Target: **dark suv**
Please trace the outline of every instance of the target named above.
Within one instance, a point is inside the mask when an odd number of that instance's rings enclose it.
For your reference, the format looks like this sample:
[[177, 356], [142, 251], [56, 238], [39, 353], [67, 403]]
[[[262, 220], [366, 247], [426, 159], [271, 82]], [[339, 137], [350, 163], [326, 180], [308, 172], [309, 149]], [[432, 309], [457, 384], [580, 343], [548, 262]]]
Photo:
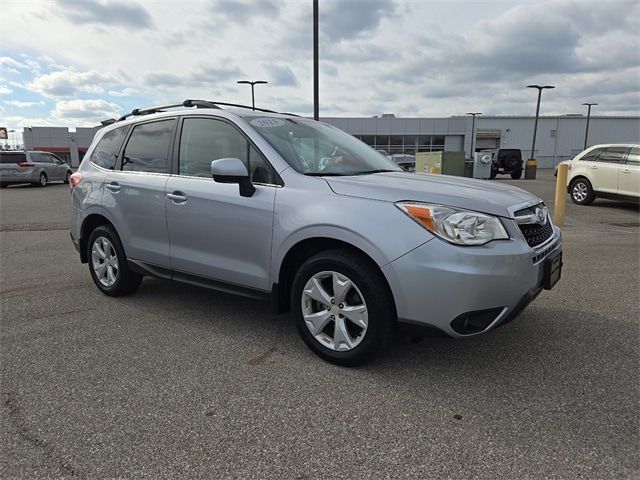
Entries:
[[523, 167], [522, 153], [520, 149], [497, 149], [495, 150], [489, 150], [481, 152], [492, 155], [492, 166], [490, 178], [495, 178], [497, 174], [510, 174], [512, 179], [517, 179], [521, 178]]

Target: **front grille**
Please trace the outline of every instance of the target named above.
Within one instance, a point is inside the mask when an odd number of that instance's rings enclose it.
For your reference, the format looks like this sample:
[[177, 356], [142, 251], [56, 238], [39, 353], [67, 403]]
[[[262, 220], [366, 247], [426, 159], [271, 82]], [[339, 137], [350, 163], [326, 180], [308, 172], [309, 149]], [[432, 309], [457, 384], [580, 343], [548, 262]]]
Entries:
[[529, 246], [534, 247], [542, 244], [550, 238], [553, 234], [553, 228], [550, 221], [547, 218], [547, 222], [544, 225], [535, 223], [529, 224], [518, 224]]

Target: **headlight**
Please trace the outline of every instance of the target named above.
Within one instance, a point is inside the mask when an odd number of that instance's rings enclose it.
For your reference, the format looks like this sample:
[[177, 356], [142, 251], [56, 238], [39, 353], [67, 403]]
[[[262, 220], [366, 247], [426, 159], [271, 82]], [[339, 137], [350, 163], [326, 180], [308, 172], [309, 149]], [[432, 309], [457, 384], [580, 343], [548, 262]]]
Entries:
[[400, 202], [395, 205], [414, 220], [435, 235], [451, 243], [462, 245], [483, 245], [493, 240], [509, 239], [509, 237], [500, 220], [496, 217], [476, 212], [456, 209], [439, 205], [413, 202]]

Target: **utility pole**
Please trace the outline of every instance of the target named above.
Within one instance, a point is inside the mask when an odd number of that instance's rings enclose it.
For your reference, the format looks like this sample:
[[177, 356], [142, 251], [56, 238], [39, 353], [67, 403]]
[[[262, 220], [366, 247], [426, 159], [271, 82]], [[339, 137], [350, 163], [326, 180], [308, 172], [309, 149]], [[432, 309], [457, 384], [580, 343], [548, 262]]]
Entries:
[[585, 134], [584, 145], [583, 151], [587, 148], [588, 136], [590, 120], [591, 108], [593, 106], [598, 105], [598, 103], [584, 103], [581, 105], [588, 106], [587, 118]]
[[269, 82], [260, 80], [256, 81], [240, 80], [242, 81], [237, 81], [238, 84], [246, 84], [251, 85], [252, 101], [252, 109], [255, 110], [255, 103], [254, 86], [257, 84], [266, 84]]
[[535, 150], [535, 146], [539, 114], [541, 99], [542, 90], [547, 89], [554, 89], [554, 86], [547, 85], [543, 86], [537, 85], [528, 85], [527, 88], [533, 88], [538, 89], [538, 94], [536, 112], [534, 127], [532, 145], [530, 159], [534, 160]]
[[319, 19], [318, 4], [318, 0], [313, 0], [313, 55], [314, 101], [314, 120], [319, 121], [319, 46], [318, 48], [319, 40], [319, 30], [318, 25]]
[[475, 143], [475, 136], [476, 138], [475, 129], [475, 124], [476, 116], [481, 115], [482, 115], [482, 112], [467, 112], [466, 115], [468, 115], [472, 116], [472, 122], [471, 143], [471, 159], [473, 159], [474, 158], [475, 148], [474, 149]]

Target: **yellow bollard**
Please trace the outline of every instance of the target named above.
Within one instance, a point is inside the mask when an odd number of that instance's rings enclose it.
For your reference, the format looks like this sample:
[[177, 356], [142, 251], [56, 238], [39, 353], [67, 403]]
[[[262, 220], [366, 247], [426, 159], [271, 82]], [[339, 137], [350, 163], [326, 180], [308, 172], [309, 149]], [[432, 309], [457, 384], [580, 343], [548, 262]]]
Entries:
[[554, 207], [554, 223], [559, 226], [564, 224], [567, 187], [568, 165], [564, 164], [559, 164], [557, 172], [557, 177]]

